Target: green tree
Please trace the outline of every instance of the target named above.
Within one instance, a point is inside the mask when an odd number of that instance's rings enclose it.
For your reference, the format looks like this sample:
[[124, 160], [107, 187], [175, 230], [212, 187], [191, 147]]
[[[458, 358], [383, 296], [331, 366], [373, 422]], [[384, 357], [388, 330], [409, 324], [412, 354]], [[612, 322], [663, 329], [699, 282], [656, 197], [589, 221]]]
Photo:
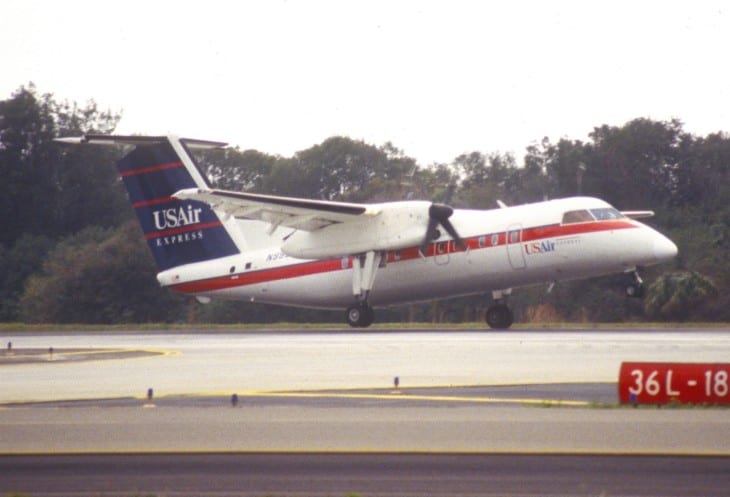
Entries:
[[329, 200], [365, 201], [373, 192], [368, 187], [369, 183], [374, 180], [398, 183], [411, 168], [413, 163], [397, 155], [393, 155], [393, 147], [379, 148], [349, 138], [336, 136], [328, 139], [320, 144], [297, 153], [292, 160], [279, 162], [274, 168], [271, 182], [267, 185], [274, 193]]
[[53, 241], [48, 237], [41, 235], [22, 234], [10, 248], [5, 250], [0, 244], [0, 321], [9, 322], [19, 320], [19, 303], [24, 287], [26, 279], [41, 268], [45, 257], [53, 246]]
[[129, 212], [129, 207], [123, 208], [124, 195], [118, 186], [119, 181], [113, 162], [114, 151], [71, 150], [52, 141], [58, 136], [77, 135], [82, 132], [109, 132], [114, 129], [119, 117], [108, 112], [100, 112], [93, 102], [83, 108], [66, 103], [56, 102], [50, 94], [39, 96], [31, 85], [19, 89], [11, 98], [0, 102], [0, 175], [3, 179], [0, 185], [0, 243], [9, 246], [24, 233], [54, 237], [67, 235], [91, 224], [107, 226], [118, 224]]
[[696, 308], [717, 295], [717, 289], [712, 281], [705, 276], [693, 271], [683, 271], [662, 274], [655, 282], [650, 285], [645, 303], [646, 312], [652, 318], [665, 320], [684, 321], [693, 317], [697, 317]]
[[676, 190], [677, 170], [679, 159], [679, 144], [683, 136], [682, 125], [678, 120], [660, 122], [642, 118], [633, 120], [621, 127], [602, 126], [595, 128], [590, 135], [592, 142], [586, 145], [586, 166], [585, 189], [587, 193], [594, 194], [621, 208], [633, 209], [648, 205], [659, 208], [670, 204]]
[[714, 133], [705, 137], [683, 136], [680, 144], [681, 154], [676, 173], [676, 192], [673, 200], [675, 205], [682, 206], [698, 206], [709, 216], [715, 218], [722, 217], [726, 222], [730, 220], [730, 137], [724, 133]]
[[447, 164], [441, 163], [436, 163], [427, 168], [420, 168], [415, 171], [413, 181], [421, 199], [444, 203], [454, 203], [459, 201], [453, 197], [460, 191], [458, 187], [459, 179], [458, 173], [454, 168]]
[[460, 155], [454, 160], [451, 167], [455, 170], [461, 179], [459, 190], [455, 196], [459, 201], [457, 205], [466, 206], [473, 208], [497, 208], [496, 200], [501, 200], [509, 204], [516, 202], [518, 198], [520, 189], [520, 172], [517, 167], [515, 157], [511, 154], [505, 154], [493, 153], [486, 156], [478, 152]]
[[242, 151], [236, 147], [206, 151], [197, 154], [197, 159], [206, 175], [215, 186], [222, 189], [258, 192], [264, 192], [264, 183], [271, 174], [273, 169], [280, 158], [253, 150]]
[[550, 143], [549, 139], [545, 138], [538, 144], [534, 144], [528, 147], [524, 159], [525, 169], [532, 170], [532, 177], [537, 175], [538, 169], [545, 174], [541, 183], [534, 179], [535, 184], [532, 188], [532, 195], [534, 199], [536, 193], [542, 193], [540, 200], [545, 197], [552, 199], [586, 194], [597, 194], [585, 189], [584, 184], [590, 178], [586, 178], [588, 168], [586, 164], [587, 158], [587, 148], [581, 141], [574, 141], [563, 138], [556, 144]]
[[159, 287], [155, 276], [157, 271], [140, 230], [134, 220], [115, 230], [104, 229], [97, 227], [88, 228], [60, 242], [47, 257], [41, 271], [30, 277], [20, 302], [22, 319], [27, 322], [83, 323], [120, 323], [184, 321], [186, 314], [184, 308], [185, 299]]

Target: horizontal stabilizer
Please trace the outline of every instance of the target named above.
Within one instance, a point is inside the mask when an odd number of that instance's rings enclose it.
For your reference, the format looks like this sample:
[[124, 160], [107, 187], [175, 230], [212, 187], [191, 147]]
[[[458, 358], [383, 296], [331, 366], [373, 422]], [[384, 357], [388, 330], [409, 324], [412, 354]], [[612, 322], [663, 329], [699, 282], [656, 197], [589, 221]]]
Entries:
[[[166, 143], [172, 137], [164, 136], [146, 136], [124, 135], [107, 135], [88, 134], [78, 137], [68, 137], [54, 139], [58, 142], [72, 144], [122, 145], [127, 145], [140, 146]], [[227, 143], [213, 141], [194, 139], [181, 138], [178, 140], [187, 147], [197, 149], [204, 149], [221, 148], [227, 146]]]
[[621, 211], [621, 214], [629, 218], [634, 219], [640, 219], [653, 217], [655, 215], [654, 211], [648, 210], [646, 211]]

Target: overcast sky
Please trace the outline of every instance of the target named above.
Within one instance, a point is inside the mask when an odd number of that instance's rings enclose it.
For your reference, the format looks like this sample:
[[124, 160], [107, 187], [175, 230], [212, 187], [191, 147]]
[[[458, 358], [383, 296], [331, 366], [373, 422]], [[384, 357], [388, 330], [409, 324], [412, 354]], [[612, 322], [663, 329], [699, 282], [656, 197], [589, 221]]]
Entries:
[[389, 141], [424, 165], [449, 161], [464, 152], [515, 152], [520, 158], [525, 147], [545, 136], [586, 140], [594, 125], [620, 125], [636, 117], [683, 120], [686, 130], [699, 135], [730, 129], [730, 22], [725, 1], [419, 1], [215, 1], [74, 1], [2, 0], [0, 10], [0, 99], [8, 98], [19, 86], [33, 81], [40, 92], [83, 103], [92, 98], [102, 107], [124, 112], [118, 133], [171, 134], [221, 141], [285, 157], [334, 135], [344, 135], [376, 145]]

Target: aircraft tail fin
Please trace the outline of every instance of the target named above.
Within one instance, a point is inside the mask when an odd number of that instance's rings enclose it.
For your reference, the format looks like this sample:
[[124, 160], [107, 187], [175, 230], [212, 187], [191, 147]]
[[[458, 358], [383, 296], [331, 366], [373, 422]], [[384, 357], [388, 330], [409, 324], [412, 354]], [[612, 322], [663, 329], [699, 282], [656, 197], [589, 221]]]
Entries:
[[221, 148], [224, 143], [164, 136], [155, 137], [137, 136], [87, 135], [77, 138], [64, 138], [57, 140], [62, 142], [113, 145], [133, 145], [134, 149], [116, 163], [149, 247], [160, 271], [187, 264], [229, 256], [241, 252], [230, 227], [225, 224], [212, 208], [202, 202], [175, 199], [172, 194], [187, 188], [210, 188], [208, 180], [198, 167], [188, 149], [197, 148]]

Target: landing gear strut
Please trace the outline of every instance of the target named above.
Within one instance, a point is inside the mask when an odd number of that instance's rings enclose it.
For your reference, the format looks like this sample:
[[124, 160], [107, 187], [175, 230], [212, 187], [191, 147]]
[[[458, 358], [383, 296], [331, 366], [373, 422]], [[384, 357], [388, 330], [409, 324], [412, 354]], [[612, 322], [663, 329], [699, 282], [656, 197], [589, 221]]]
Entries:
[[645, 295], [645, 288], [642, 280], [636, 269], [632, 273], [632, 282], [627, 285], [625, 289], [626, 296], [632, 298], [643, 298]]
[[353, 327], [368, 327], [374, 322], [374, 311], [368, 303], [368, 297], [374, 283], [376, 273], [378, 268], [384, 260], [382, 253], [371, 251], [359, 256], [355, 256], [352, 261], [353, 269], [352, 290], [357, 302], [347, 308], [346, 315], [346, 320], [349, 325]]

